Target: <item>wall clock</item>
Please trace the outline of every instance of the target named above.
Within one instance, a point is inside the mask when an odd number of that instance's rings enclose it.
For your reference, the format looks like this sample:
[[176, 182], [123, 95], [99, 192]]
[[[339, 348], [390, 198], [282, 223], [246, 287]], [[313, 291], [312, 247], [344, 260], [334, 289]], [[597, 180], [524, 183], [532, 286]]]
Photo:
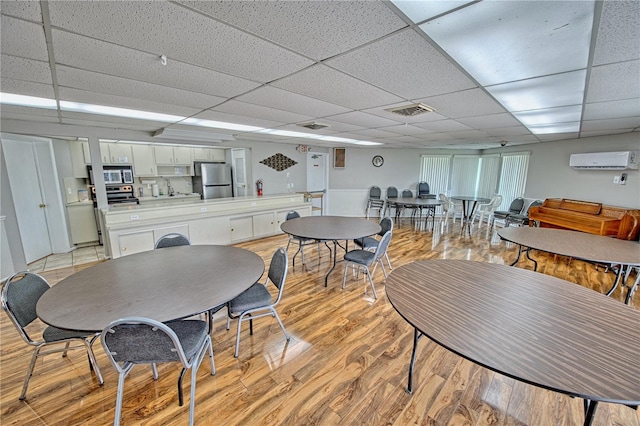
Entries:
[[383, 157], [379, 155], [375, 155], [372, 159], [372, 163], [375, 167], [379, 167], [383, 165], [384, 161]]

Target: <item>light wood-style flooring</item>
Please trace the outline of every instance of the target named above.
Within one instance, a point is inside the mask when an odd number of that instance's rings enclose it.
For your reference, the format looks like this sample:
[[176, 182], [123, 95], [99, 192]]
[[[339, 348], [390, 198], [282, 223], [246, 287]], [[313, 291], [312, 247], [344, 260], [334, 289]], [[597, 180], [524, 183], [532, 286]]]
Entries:
[[[349, 275], [346, 290], [341, 290], [342, 264], [330, 277], [327, 289], [323, 277], [329, 266], [328, 250], [324, 247], [319, 264], [315, 246], [308, 246], [305, 253], [308, 269], [301, 266], [297, 257], [295, 269], [290, 266], [284, 297], [277, 309], [292, 339], [287, 343], [275, 319], [269, 317], [255, 320], [255, 334], [250, 337], [247, 323], [243, 330], [239, 358], [234, 358], [235, 324], [226, 332], [224, 316], [217, 317], [212, 335], [218, 374], [210, 376], [207, 361], [199, 368], [196, 392], [196, 425], [528, 425], [580, 425], [583, 421], [582, 400], [527, 385], [493, 372], [458, 357], [425, 338], [420, 341], [412, 396], [405, 392], [413, 330], [395, 311], [386, 298], [381, 270], [376, 271], [375, 280], [379, 298], [376, 302], [362, 280]], [[89, 370], [86, 355], [79, 350], [63, 359], [59, 354], [45, 356], [36, 367], [25, 402], [18, 400], [31, 351], [21, 340], [4, 313], [0, 321], [0, 425], [105, 425], [113, 422], [118, 377], [98, 342], [95, 352], [106, 383], [101, 387]], [[389, 252], [394, 268], [417, 259], [463, 259], [509, 264], [514, 258], [518, 247], [504, 242], [484, 225], [470, 237], [460, 237], [460, 224], [444, 226], [437, 222], [435, 231], [418, 230], [408, 222], [395, 229]], [[125, 382], [122, 425], [155, 425], [188, 424], [189, 374], [185, 378], [185, 405], [179, 408], [176, 385], [179, 369], [175, 364], [159, 365], [159, 380], [154, 381], [149, 366], [136, 366]], [[539, 262], [539, 271], [603, 292], [611, 285], [614, 274], [589, 263], [535, 252], [531, 253]], [[600, 403], [594, 422], [594, 426], [615, 425], [640, 426], [640, 411], [625, 406]], [[237, 245], [260, 254], [267, 264], [276, 248], [287, 244], [287, 235], [281, 235]], [[41, 273], [53, 284], [88, 264]], [[631, 305], [640, 309], [640, 296], [636, 295]], [[517, 266], [532, 269], [531, 262], [522, 262]], [[619, 289], [612, 297], [624, 300]], [[290, 256], [296, 251], [292, 244]]]

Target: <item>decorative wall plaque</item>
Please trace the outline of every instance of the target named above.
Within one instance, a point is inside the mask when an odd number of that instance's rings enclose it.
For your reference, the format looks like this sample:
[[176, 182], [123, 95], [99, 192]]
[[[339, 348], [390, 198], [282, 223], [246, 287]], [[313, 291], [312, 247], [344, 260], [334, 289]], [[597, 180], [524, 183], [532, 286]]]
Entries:
[[282, 171], [291, 167], [298, 163], [297, 162], [280, 153], [271, 156], [259, 162], [277, 171]]

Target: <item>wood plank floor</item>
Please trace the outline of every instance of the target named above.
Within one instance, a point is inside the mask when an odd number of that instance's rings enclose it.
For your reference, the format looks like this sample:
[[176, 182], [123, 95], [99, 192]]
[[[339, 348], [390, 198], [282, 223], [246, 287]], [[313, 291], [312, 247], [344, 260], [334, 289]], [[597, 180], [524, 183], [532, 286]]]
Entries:
[[[375, 274], [379, 299], [375, 301], [362, 279], [349, 276], [346, 289], [341, 289], [342, 265], [331, 275], [327, 289], [323, 277], [329, 266], [328, 250], [323, 249], [320, 263], [313, 245], [305, 248], [308, 270], [299, 264], [289, 270], [284, 298], [278, 310], [292, 339], [287, 343], [274, 318], [256, 319], [254, 335], [243, 329], [239, 359], [233, 357], [235, 328], [226, 332], [224, 316], [217, 317], [212, 335], [218, 374], [210, 376], [206, 361], [199, 370], [196, 393], [196, 425], [411, 425], [579, 425], [583, 422], [582, 400], [533, 387], [492, 372], [454, 355], [425, 338], [420, 341], [412, 396], [405, 392], [407, 370], [412, 344], [412, 329], [395, 311], [386, 298], [381, 271]], [[95, 351], [106, 383], [100, 387], [88, 368], [87, 358], [80, 350], [62, 359], [59, 354], [46, 356], [36, 366], [26, 401], [18, 400], [31, 351], [19, 338], [4, 313], [0, 321], [0, 424], [5, 425], [104, 425], [113, 423], [117, 376], [98, 343]], [[510, 264], [518, 250], [513, 244], [502, 242], [494, 232], [483, 226], [470, 237], [460, 237], [459, 223], [445, 227], [436, 223], [435, 232], [419, 230], [407, 222], [396, 228], [389, 252], [394, 268], [417, 259], [450, 258]], [[149, 367], [137, 366], [126, 380], [122, 425], [187, 424], [189, 374], [185, 378], [185, 406], [178, 407], [176, 383], [179, 371], [176, 365], [159, 365], [160, 380], [154, 381]], [[615, 275], [588, 263], [534, 252], [540, 271], [603, 292], [610, 286]], [[640, 411], [624, 406], [600, 403], [594, 422], [595, 426], [614, 425], [640, 426]], [[287, 237], [283, 235], [237, 245], [256, 252], [268, 262], [276, 248], [287, 244]], [[89, 264], [42, 273], [52, 284]], [[640, 309], [640, 296], [634, 296], [633, 306]], [[522, 262], [517, 266], [532, 269], [531, 262]], [[619, 289], [612, 297], [624, 300]]]

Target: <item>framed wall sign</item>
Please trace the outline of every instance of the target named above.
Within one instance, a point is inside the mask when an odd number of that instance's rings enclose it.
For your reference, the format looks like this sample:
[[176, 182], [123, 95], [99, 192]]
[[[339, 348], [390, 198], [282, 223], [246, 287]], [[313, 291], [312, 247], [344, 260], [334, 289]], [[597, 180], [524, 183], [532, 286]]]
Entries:
[[334, 148], [334, 168], [345, 168], [345, 153], [346, 149], [344, 148]]

